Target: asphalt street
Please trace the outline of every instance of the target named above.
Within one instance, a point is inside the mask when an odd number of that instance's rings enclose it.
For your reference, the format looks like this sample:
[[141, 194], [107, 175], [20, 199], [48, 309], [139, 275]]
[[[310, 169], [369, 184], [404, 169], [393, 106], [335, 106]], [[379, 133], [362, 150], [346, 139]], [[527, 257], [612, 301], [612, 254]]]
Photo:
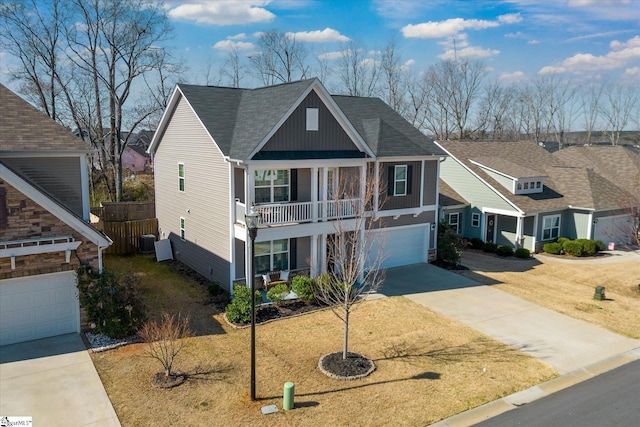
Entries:
[[640, 399], [640, 360], [626, 364], [613, 370], [541, 399], [509, 411], [476, 425], [480, 427], [501, 427], [524, 426], [533, 427], [537, 426], [588, 427], [593, 426], [622, 427], [635, 426], [639, 425], [640, 413], [638, 406]]

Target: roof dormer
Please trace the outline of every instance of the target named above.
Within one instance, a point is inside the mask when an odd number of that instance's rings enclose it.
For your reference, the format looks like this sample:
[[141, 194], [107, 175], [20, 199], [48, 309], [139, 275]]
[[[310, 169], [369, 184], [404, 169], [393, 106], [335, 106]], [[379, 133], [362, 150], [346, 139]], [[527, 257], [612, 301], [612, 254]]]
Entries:
[[477, 165], [490, 176], [508, 190], [515, 194], [525, 194], [542, 193], [544, 186], [544, 182], [547, 177], [545, 173], [533, 170], [521, 165], [502, 159], [501, 158], [484, 158], [470, 159], [470, 162]]

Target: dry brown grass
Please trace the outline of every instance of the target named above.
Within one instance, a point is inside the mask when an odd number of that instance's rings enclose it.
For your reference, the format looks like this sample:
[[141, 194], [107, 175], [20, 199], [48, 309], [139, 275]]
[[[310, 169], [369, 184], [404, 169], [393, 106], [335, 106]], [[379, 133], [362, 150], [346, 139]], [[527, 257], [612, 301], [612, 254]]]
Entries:
[[[354, 381], [340, 381], [325, 376], [316, 368], [319, 356], [341, 349], [342, 326], [329, 310], [257, 326], [257, 402], [249, 402], [249, 329], [231, 329], [219, 315], [208, 315], [199, 320], [202, 330], [211, 331], [191, 339], [189, 345], [176, 361], [175, 369], [188, 373], [189, 378], [182, 386], [168, 390], [154, 388], [151, 384], [152, 375], [162, 369], [157, 361], [143, 357], [143, 345], [131, 345], [107, 352], [93, 354], [93, 360], [123, 426], [152, 426], [167, 423], [178, 425], [264, 426], [293, 425], [317, 426], [334, 425], [425, 425], [546, 380], [556, 375], [551, 367], [435, 313], [402, 297], [395, 297], [364, 302], [353, 314], [351, 321], [350, 350], [359, 352], [375, 360], [378, 369], [369, 377]], [[275, 403], [281, 409], [283, 385], [287, 380], [295, 382], [296, 406], [294, 410], [265, 416], [260, 413], [260, 407]], [[180, 293], [164, 291], [180, 302], [184, 314], [189, 299], [195, 308], [202, 307], [198, 292], [185, 288]], [[151, 288], [144, 295], [156, 299], [154, 306], [163, 306]], [[161, 288], [169, 287], [166, 282], [173, 280], [166, 274]]]
[[[518, 260], [514, 258], [500, 259], [499, 257], [476, 253], [463, 260], [463, 264], [469, 267], [473, 272], [464, 274], [482, 282], [493, 284], [499, 289], [569, 316], [590, 322], [620, 334], [633, 338], [640, 338], [640, 293], [638, 289], [640, 282], [640, 262], [632, 261], [590, 265], [578, 259], [571, 263], [562, 262], [547, 256], [539, 257], [543, 262]], [[593, 299], [595, 287], [600, 285], [606, 288], [606, 301], [598, 301]]]

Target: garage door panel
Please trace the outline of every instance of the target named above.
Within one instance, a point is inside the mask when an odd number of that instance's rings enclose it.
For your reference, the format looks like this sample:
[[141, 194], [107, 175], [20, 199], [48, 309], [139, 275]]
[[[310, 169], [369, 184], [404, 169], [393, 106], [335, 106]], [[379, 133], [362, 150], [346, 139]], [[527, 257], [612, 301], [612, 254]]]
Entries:
[[429, 224], [425, 225], [404, 227], [391, 227], [375, 232], [381, 235], [381, 239], [374, 239], [369, 259], [369, 265], [375, 264], [375, 259], [379, 245], [383, 245], [383, 257], [380, 268], [388, 268], [419, 263], [427, 261], [428, 253], [428, 242]]
[[75, 286], [75, 274], [71, 272], [65, 272], [5, 280], [0, 283], [0, 345], [19, 342], [79, 331], [79, 308], [77, 294]]

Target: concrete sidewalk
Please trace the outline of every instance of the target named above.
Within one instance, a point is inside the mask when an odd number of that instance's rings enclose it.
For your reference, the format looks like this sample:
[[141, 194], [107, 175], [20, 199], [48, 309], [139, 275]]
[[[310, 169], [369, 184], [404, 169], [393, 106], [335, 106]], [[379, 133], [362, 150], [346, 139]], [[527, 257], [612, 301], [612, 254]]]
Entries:
[[0, 416], [30, 416], [34, 426], [72, 427], [91, 426], [118, 427], [120, 423], [82, 340], [79, 334], [70, 334], [61, 336], [0, 347]]

